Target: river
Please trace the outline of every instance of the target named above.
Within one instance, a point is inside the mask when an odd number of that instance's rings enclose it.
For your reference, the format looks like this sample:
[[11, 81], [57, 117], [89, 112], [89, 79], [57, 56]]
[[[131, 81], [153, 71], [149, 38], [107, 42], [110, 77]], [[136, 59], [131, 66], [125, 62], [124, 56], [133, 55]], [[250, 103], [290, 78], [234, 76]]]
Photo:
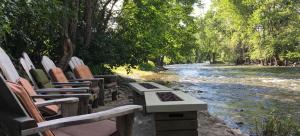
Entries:
[[255, 125], [255, 120], [260, 119], [266, 115], [272, 110], [275, 109], [282, 114], [291, 115], [296, 118], [300, 119], [300, 68], [269, 67], [249, 66], [214, 66], [203, 64], [179, 64], [177, 65], [170, 65], [165, 67], [169, 69], [168, 71], [161, 73], [164, 78], [169, 80], [171, 78], [176, 77], [177, 84], [176, 87], [187, 92], [201, 100], [207, 102], [209, 113], [225, 120], [226, 124], [233, 128], [239, 128], [244, 133], [248, 133], [248, 135]]

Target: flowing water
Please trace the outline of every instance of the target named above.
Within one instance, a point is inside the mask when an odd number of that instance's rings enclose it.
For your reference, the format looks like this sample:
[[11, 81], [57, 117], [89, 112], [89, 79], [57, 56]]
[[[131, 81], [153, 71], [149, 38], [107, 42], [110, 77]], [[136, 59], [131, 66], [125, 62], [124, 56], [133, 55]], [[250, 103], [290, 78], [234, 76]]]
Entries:
[[300, 68], [267, 67], [249, 66], [213, 66], [202, 64], [181, 64], [177, 65], [170, 65], [166, 67], [170, 70], [162, 73], [162, 77], [168, 80], [168, 78], [175, 78], [178, 83], [177, 87], [208, 103], [208, 109], [210, 113], [224, 120], [231, 128], [239, 128], [245, 133], [249, 133], [255, 124], [255, 118], [259, 119], [268, 114], [271, 110], [276, 109], [277, 111], [287, 115], [291, 115], [296, 118], [300, 119]]

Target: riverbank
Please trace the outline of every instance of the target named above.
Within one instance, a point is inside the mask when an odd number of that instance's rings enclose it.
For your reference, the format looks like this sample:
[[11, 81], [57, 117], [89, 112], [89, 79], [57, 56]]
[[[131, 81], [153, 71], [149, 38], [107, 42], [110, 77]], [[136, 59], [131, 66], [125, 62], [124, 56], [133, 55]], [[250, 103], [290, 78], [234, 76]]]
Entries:
[[[127, 92], [124, 90], [130, 90], [126, 84], [130, 82], [137, 81], [153, 81], [176, 89], [179, 85], [176, 81], [176, 77], [166, 77], [160, 76], [160, 74], [155, 72], [136, 70], [138, 69], [132, 69], [131, 73], [127, 73], [126, 69], [123, 67], [122, 67], [115, 69], [114, 72], [121, 76], [119, 83], [123, 92]], [[211, 115], [207, 112], [199, 112], [198, 115], [199, 116], [198, 120], [198, 124], [199, 128], [198, 127], [199, 136], [244, 136], [239, 129], [234, 129], [227, 126], [224, 121], [218, 118]], [[152, 136], [153, 128], [151, 121], [151, 117], [138, 115], [136, 119], [137, 123], [134, 130], [134, 134], [137, 136]], [[129, 91], [128, 94], [122, 95], [125, 96], [131, 96], [130, 91]], [[125, 100], [124, 98], [124, 102], [129, 102]]]
[[299, 112], [300, 100], [300, 68], [296, 67], [277, 67], [255, 66], [239, 66], [196, 64], [179, 64], [166, 66], [167, 71], [155, 72], [142, 71], [134, 69], [133, 72], [128, 75], [124, 68], [115, 69], [116, 73], [139, 80], [146, 80], [155, 81], [173, 88], [182, 90], [199, 99], [208, 103], [209, 111], [210, 114], [223, 120], [231, 128], [239, 128], [244, 134], [251, 134], [255, 133], [256, 120], [260, 120], [266, 118], [272, 110], [276, 110], [282, 115], [288, 115], [296, 119], [295, 123], [300, 123], [300, 120], [297, 122], [297, 120], [300, 116]]

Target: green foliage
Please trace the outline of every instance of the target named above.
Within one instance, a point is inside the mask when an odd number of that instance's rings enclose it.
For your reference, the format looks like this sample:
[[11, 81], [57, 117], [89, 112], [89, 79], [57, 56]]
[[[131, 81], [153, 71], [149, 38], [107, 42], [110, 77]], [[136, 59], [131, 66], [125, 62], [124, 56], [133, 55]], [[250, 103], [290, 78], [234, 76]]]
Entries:
[[256, 124], [256, 128], [255, 132], [257, 136], [299, 136], [300, 134], [300, 128], [299, 124], [296, 124], [295, 120], [289, 116], [284, 115], [279, 115], [273, 111], [274, 112], [271, 112], [267, 118], [263, 119], [259, 124], [258, 120]]
[[5, 0], [1, 3], [2, 13], [1, 18], [4, 18], [0, 24], [2, 28], [1, 34], [5, 36], [1, 44], [6, 51], [16, 58], [20, 56], [23, 51], [25, 51], [32, 55], [34, 60], [36, 60], [37, 56], [50, 55], [55, 58], [60, 57], [58, 48], [60, 43], [60, 34], [61, 28], [59, 20], [60, 18], [59, 14], [61, 13], [62, 8], [60, 0], [42, 1], [27, 1], [23, 0], [15, 1], [9, 0]]
[[148, 62], [140, 64], [139, 66], [138, 64], [138, 69], [145, 71], [153, 71], [155, 69], [155, 65], [152, 61], [148, 61]]
[[255, 61], [259, 60], [262, 61], [271, 60], [269, 61], [281, 60], [282, 61], [286, 59], [294, 62], [299, 51], [299, 43], [300, 29], [296, 29], [300, 27], [299, 9], [300, 1], [288, 0], [270, 0], [266, 1], [246, 0], [237, 1], [235, 0], [212, 0], [213, 3], [211, 9], [203, 16], [199, 20], [200, 31], [197, 35], [198, 42], [198, 57], [204, 60], [208, 60], [215, 61], [215, 55], [223, 61], [230, 62], [235, 62], [236, 64], [240, 64], [250, 60]]
[[183, 1], [179, 1], [171, 0], [163, 1], [151, 0], [133, 1], [129, 0], [123, 5], [122, 14], [118, 18], [118, 23], [119, 25], [118, 30], [127, 45], [134, 48], [135, 52], [134, 53], [135, 58], [139, 58], [138, 62], [146, 62], [149, 60], [153, 60], [158, 57], [162, 55], [166, 56], [176, 61], [178, 55], [186, 56], [190, 55], [189, 53], [195, 45], [195, 39], [193, 35], [196, 31], [195, 21], [194, 23], [193, 17], [189, 16], [193, 9], [192, 6], [196, 1], [195, 0]]
[[[121, 0], [107, 0], [91, 1], [94, 6], [88, 7], [85, 0], [78, 0], [77, 6], [75, 1], [49, 0], [39, 0], [35, 1], [29, 0], [0, 0], [0, 44], [16, 61], [23, 51], [28, 53], [34, 63], [39, 64], [42, 55], [49, 55], [55, 62], [59, 61], [64, 52], [63, 44], [64, 36], [67, 33], [73, 43], [74, 51], [74, 55], [81, 57], [87, 64], [93, 67], [94, 71], [98, 72], [103, 69], [124, 65], [131, 67], [144, 63], [162, 56], [166, 56], [173, 62], [186, 62], [193, 59], [192, 55], [195, 47], [196, 38], [194, 36], [198, 28], [193, 17], [189, 16], [193, 10], [193, 5], [198, 0], [169, 0], [165, 1], [155, 0], [143, 0], [139, 1], [131, 0], [125, 0], [120, 10], [114, 10], [114, 4]], [[92, 11], [91, 27], [87, 27], [87, 9]], [[92, 28], [89, 44], [86, 44], [87, 36], [87, 29]]]
[[110, 74], [111, 74], [110, 68], [106, 65], [99, 65], [93, 64], [95, 65], [90, 65], [89, 67], [92, 73], [95, 75]]

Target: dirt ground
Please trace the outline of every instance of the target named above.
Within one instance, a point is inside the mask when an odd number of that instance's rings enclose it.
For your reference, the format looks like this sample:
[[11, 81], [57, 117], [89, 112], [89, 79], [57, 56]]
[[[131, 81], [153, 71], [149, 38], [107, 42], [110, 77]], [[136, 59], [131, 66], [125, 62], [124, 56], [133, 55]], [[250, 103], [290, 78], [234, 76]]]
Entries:
[[[217, 118], [212, 116], [206, 111], [201, 111], [203, 112], [198, 112], [198, 135], [201, 136], [247, 136], [243, 134], [241, 134], [240, 130], [234, 129], [229, 128], [223, 121]], [[153, 115], [149, 114], [139, 113], [137, 113], [134, 120], [133, 132], [133, 136], [155, 136], [155, 129]], [[107, 100], [106, 102], [106, 106], [102, 106], [96, 109], [95, 112], [113, 108], [114, 107], [131, 104], [133, 104], [132, 100], [131, 89], [123, 83], [121, 83], [119, 91], [120, 92], [118, 101], [113, 101]]]

